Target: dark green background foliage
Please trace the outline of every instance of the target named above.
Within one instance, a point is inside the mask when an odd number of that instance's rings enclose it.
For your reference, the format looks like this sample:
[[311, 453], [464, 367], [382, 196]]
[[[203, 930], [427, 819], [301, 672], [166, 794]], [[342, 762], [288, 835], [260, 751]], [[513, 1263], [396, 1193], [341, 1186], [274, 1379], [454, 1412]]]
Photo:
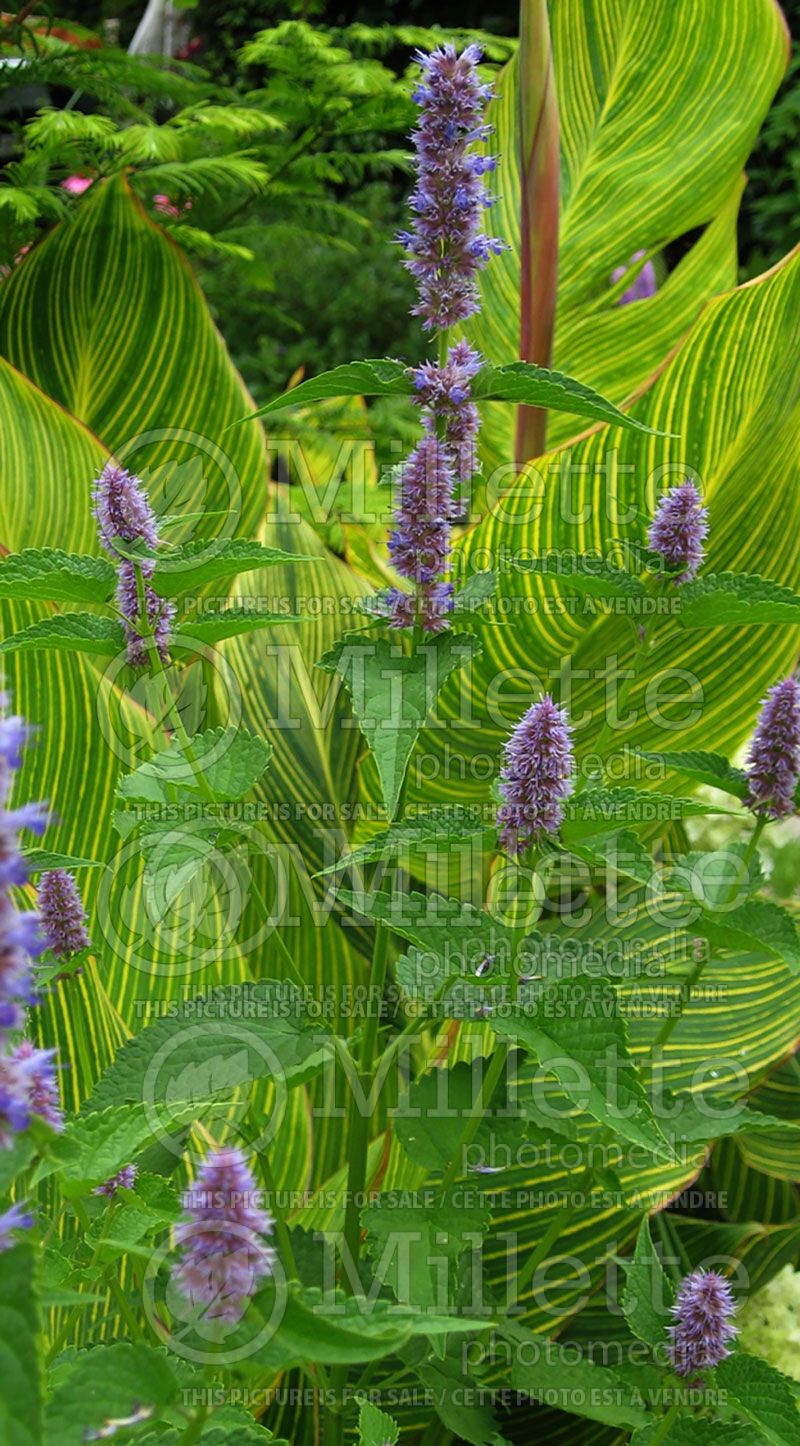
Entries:
[[[252, 262], [216, 255], [193, 258], [208, 300], [235, 360], [258, 402], [267, 400], [301, 366], [308, 376], [359, 355], [394, 354], [414, 362], [423, 347], [419, 329], [407, 314], [414, 298], [411, 283], [401, 267], [392, 236], [403, 223], [409, 175], [398, 159], [403, 142], [401, 113], [396, 131], [357, 137], [353, 152], [392, 150], [386, 165], [347, 166], [313, 193], [316, 210], [301, 246], [291, 228], [298, 217], [288, 212], [282, 218], [280, 196], [251, 197], [241, 206], [232, 238], [255, 253]], [[293, 17], [337, 30], [350, 25], [431, 24], [474, 28], [513, 36], [518, 22], [516, 4], [442, 3], [434, 13], [419, 0], [390, 1], [381, 7], [360, 3], [326, 4], [324, 0], [271, 3], [253, 0], [231, 5], [219, 0], [199, 0], [191, 9], [191, 23], [197, 46], [190, 59], [210, 73], [224, 100], [240, 101], [264, 80], [263, 68], [242, 69], [236, 54], [259, 30]], [[794, 39], [793, 60], [750, 161], [739, 221], [741, 279], [746, 279], [774, 265], [794, 244], [800, 200], [800, 0], [784, 0], [784, 12]], [[105, 0], [101, 4], [58, 6], [59, 13], [99, 27], [112, 16], [120, 21], [120, 43], [127, 44], [143, 11], [142, 5]], [[401, 78], [410, 59], [410, 47], [387, 44], [381, 51], [369, 50]], [[192, 220], [216, 232], [222, 219], [206, 201], [196, 205]], [[666, 265], [674, 266], [685, 248], [681, 241], [668, 248]], [[334, 218], [316, 203], [327, 200], [348, 208]], [[340, 157], [343, 143], [322, 140], [321, 149]]]

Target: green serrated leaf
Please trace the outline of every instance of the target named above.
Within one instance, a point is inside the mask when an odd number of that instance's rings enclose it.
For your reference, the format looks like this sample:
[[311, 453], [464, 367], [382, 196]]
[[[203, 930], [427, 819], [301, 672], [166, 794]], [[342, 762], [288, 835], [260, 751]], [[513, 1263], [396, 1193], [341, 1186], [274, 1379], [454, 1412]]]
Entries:
[[[360, 1218], [365, 1228], [376, 1280], [391, 1289], [396, 1300], [402, 1304], [445, 1313], [454, 1304], [456, 1283], [455, 1264], [465, 1249], [478, 1249], [491, 1221], [491, 1210], [475, 1191], [471, 1200], [463, 1189], [456, 1194], [390, 1192], [371, 1202]], [[443, 1280], [442, 1261], [447, 1261], [447, 1278]]]
[[414, 389], [410, 370], [400, 362], [390, 359], [366, 359], [347, 363], [299, 384], [275, 398], [251, 414], [248, 420], [290, 407], [299, 406], [322, 400], [352, 396], [374, 396], [411, 395]]
[[278, 612], [272, 613], [250, 607], [245, 600], [240, 603], [234, 602], [211, 615], [185, 618], [176, 620], [174, 637], [171, 643], [171, 651], [177, 655], [192, 653], [197, 645], [207, 647], [228, 638], [277, 626], [291, 624], [301, 624], [311, 619]]
[[614, 989], [604, 979], [576, 974], [569, 978], [550, 981], [513, 1012], [491, 1019], [495, 1032], [532, 1052], [544, 1069], [555, 1077], [570, 1100], [620, 1136], [647, 1149], [658, 1158], [670, 1160], [675, 1156], [659, 1125], [628, 1048], [627, 1029]]
[[368, 634], [347, 633], [316, 663], [319, 668], [339, 673], [350, 695], [354, 712], [362, 732], [375, 758], [382, 785], [387, 814], [394, 818], [411, 752], [444, 683], [455, 670], [471, 660], [480, 651], [477, 642], [469, 636], [445, 632], [417, 646], [411, 655], [404, 653], [400, 645]]
[[[272, 754], [272, 745], [243, 728], [217, 728], [194, 736], [190, 741], [194, 758], [200, 766], [203, 778], [218, 801], [238, 801], [253, 788], [267, 770]], [[177, 740], [173, 740], [168, 747], [119, 781], [116, 795], [127, 802], [175, 803], [182, 795], [196, 796], [202, 792], [202, 787]]]
[[700, 576], [692, 582], [682, 585], [679, 593], [680, 609], [676, 620], [685, 628], [779, 624], [800, 624], [800, 597], [789, 588], [758, 576], [745, 574], [721, 573]]
[[42, 600], [56, 602], [105, 603], [112, 594], [116, 583], [116, 571], [108, 559], [78, 554], [71, 554], [55, 548], [25, 549], [0, 563], [0, 599]]
[[500, 366], [484, 365], [471, 382], [471, 394], [474, 400], [504, 401], [563, 412], [640, 431], [662, 435], [673, 435], [661, 433], [623, 412], [592, 388], [562, 373], [549, 370], [528, 362], [519, 361]]
[[200, 998], [196, 1008], [191, 1000], [174, 1014], [162, 1017], [126, 1042], [83, 1105], [82, 1114], [149, 1097], [164, 1100], [168, 1108], [182, 1101], [205, 1098], [222, 1090], [233, 1091], [257, 1079], [272, 1078], [279, 1087], [297, 1085], [317, 1074], [330, 1053], [326, 1030], [309, 1018], [301, 993], [292, 985], [263, 981], [255, 984], [229, 987], [216, 991], [213, 999]]
[[780, 906], [769, 901], [749, 900], [729, 912], [713, 914], [705, 909], [699, 918], [692, 923], [692, 930], [713, 944], [729, 949], [761, 949], [782, 960], [792, 972], [800, 972], [800, 939], [792, 916]]
[[520, 564], [520, 570], [533, 573], [544, 578], [556, 577], [560, 584], [580, 593], [601, 598], [617, 598], [636, 599], [645, 597], [645, 589], [642, 582], [623, 568], [591, 554], [576, 555], [565, 552], [556, 552], [526, 561], [524, 565]]
[[692, 817], [725, 814], [734, 812], [719, 805], [708, 804], [698, 800], [672, 796], [651, 791], [625, 787], [588, 788], [567, 800], [561, 834], [565, 844], [611, 831], [623, 824], [649, 826], [657, 822], [664, 824]]
[[365, 1398], [359, 1400], [359, 1446], [396, 1446], [399, 1435], [399, 1427], [392, 1417]]
[[158, 1415], [177, 1395], [178, 1382], [170, 1367], [165, 1353], [143, 1345], [120, 1342], [110, 1345], [100, 1345], [81, 1352], [63, 1384], [56, 1389], [46, 1408], [44, 1446], [84, 1446], [91, 1431], [98, 1431], [109, 1420], [127, 1419], [136, 1408]]
[[42, 872], [58, 869], [72, 870], [86, 868], [100, 868], [106, 865], [101, 861], [79, 857], [39, 848], [22, 849], [22, 854], [27, 866], [28, 874], [33, 875]]
[[575, 1351], [540, 1336], [534, 1336], [520, 1325], [504, 1324], [502, 1331], [517, 1347], [510, 1377], [514, 1387], [536, 1399], [541, 1398], [565, 1411], [612, 1426], [634, 1428], [646, 1424], [648, 1418], [635, 1389], [613, 1370], [585, 1358], [576, 1360]]
[[377, 834], [364, 844], [349, 850], [336, 862], [319, 871], [317, 878], [347, 869], [358, 869], [363, 864], [421, 851], [447, 852], [450, 846], [465, 842], [490, 831], [495, 834], [494, 824], [490, 829], [482, 820], [482, 811], [478, 808], [447, 808], [443, 807], [393, 825]]
[[666, 1327], [675, 1293], [655, 1251], [650, 1233], [649, 1219], [645, 1218], [640, 1227], [633, 1256], [625, 1265], [626, 1279], [622, 1300], [623, 1313], [633, 1334], [653, 1347], [660, 1345], [666, 1340]]
[[264, 567], [292, 563], [303, 560], [278, 548], [266, 546], [255, 540], [243, 539], [196, 539], [175, 547], [165, 554], [159, 556], [152, 581], [155, 589], [161, 597], [173, 598], [197, 591], [212, 582]]
[[631, 750], [631, 756], [662, 763], [667, 769], [674, 770], [699, 783], [720, 789], [741, 799], [747, 794], [747, 778], [744, 771], [735, 767], [722, 755], [698, 750], [683, 752], [659, 752]]
[[0, 653], [52, 650], [90, 653], [98, 656], [115, 657], [125, 650], [126, 642], [122, 626], [113, 619], [87, 613], [67, 613], [40, 620], [18, 633], [0, 642]]
[[716, 1368], [715, 1384], [727, 1393], [728, 1403], [756, 1427], [762, 1438], [776, 1446], [796, 1446], [800, 1424], [800, 1415], [791, 1382], [760, 1357], [750, 1355], [738, 1350]]
[[[486, 1059], [480, 1058], [471, 1064], [460, 1062], [448, 1069], [434, 1068], [412, 1083], [397, 1104], [393, 1119], [393, 1127], [398, 1141], [415, 1165], [443, 1172], [458, 1153], [466, 1123], [475, 1110], [488, 1063]], [[526, 1131], [526, 1122], [521, 1110], [509, 1102], [507, 1082], [501, 1081], [486, 1110], [470, 1151], [470, 1159], [459, 1165], [513, 1160]]]

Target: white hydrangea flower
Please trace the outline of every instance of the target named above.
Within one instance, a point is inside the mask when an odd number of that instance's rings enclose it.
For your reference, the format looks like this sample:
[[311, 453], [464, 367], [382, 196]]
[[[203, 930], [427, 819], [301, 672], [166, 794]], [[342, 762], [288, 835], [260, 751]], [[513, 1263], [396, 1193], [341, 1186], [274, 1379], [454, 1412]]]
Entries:
[[740, 1341], [744, 1349], [765, 1359], [774, 1367], [794, 1379], [800, 1381], [800, 1273], [787, 1264], [767, 1285], [757, 1292], [742, 1306], [739, 1317]]

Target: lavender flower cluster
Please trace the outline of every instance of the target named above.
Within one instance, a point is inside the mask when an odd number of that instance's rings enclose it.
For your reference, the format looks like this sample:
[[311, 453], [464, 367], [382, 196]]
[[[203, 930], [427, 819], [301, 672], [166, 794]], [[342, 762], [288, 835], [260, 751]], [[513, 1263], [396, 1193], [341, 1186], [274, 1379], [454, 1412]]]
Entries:
[[513, 855], [520, 855], [543, 834], [556, 834], [563, 819], [563, 801], [571, 794], [574, 763], [571, 731], [565, 710], [558, 708], [548, 694], [530, 707], [515, 728], [506, 746], [499, 782], [500, 793], [504, 801], [497, 814], [500, 846]]
[[[10, 808], [14, 774], [20, 768], [24, 749], [32, 731], [21, 717], [6, 715], [0, 718], [0, 1148], [11, 1148], [17, 1135], [26, 1129], [35, 1115], [57, 1130], [62, 1124], [53, 1049], [39, 1049], [27, 1038], [12, 1042], [26, 1022], [26, 1008], [35, 1003], [32, 961], [43, 952], [47, 941], [40, 929], [40, 920], [37, 911], [17, 911], [10, 890], [28, 882], [28, 866], [20, 850], [19, 835], [24, 829], [40, 837], [48, 824], [48, 806], [37, 801]], [[30, 1227], [33, 1220], [19, 1201], [0, 1217], [0, 1251], [13, 1244], [12, 1230]], [[0, 706], [7, 707], [7, 696], [0, 693]]]
[[770, 689], [763, 703], [750, 747], [748, 759], [748, 805], [758, 814], [776, 819], [785, 817], [797, 811], [795, 797], [800, 777], [800, 683], [795, 675], [790, 675]]
[[147, 649], [139, 631], [141, 609], [137, 577], [137, 566], [141, 572], [144, 585], [144, 602], [147, 622], [152, 629], [155, 645], [163, 662], [167, 659], [171, 626], [174, 618], [174, 604], [160, 597], [151, 584], [156, 562], [146, 554], [134, 562], [126, 554], [131, 545], [142, 544], [152, 552], [159, 541], [155, 515], [138, 478], [110, 461], [103, 470], [94, 490], [95, 513], [101, 545], [118, 565], [117, 604], [125, 622], [128, 663], [134, 667], [143, 667], [147, 661]]
[[[419, 122], [413, 133], [418, 180], [410, 202], [415, 215], [414, 229], [398, 237], [409, 255], [405, 264], [417, 280], [420, 299], [413, 313], [423, 317], [425, 327], [445, 335], [450, 327], [464, 321], [479, 308], [476, 275], [503, 243], [482, 233], [482, 215], [491, 200], [481, 177], [496, 166], [496, 158], [479, 154], [470, 149], [490, 134], [482, 120], [484, 104], [493, 92], [478, 79], [479, 47], [469, 46], [460, 54], [450, 45], [417, 56], [424, 75], [413, 96], [421, 108]], [[426, 362], [414, 372], [414, 382], [423, 417], [424, 435], [401, 470], [395, 524], [388, 547], [396, 570], [414, 585], [414, 592], [392, 589], [388, 599], [389, 618], [395, 628], [418, 626], [433, 634], [444, 629], [453, 606], [453, 585], [444, 579], [448, 564], [457, 485], [468, 482], [476, 470], [477, 409], [471, 399], [471, 383], [483, 360], [463, 339], [450, 346], [441, 362]]]
[[183, 1197], [189, 1218], [176, 1227], [175, 1239], [183, 1255], [174, 1276], [178, 1288], [194, 1307], [202, 1306], [205, 1319], [236, 1323], [241, 1318], [248, 1299], [254, 1294], [261, 1279], [273, 1273], [274, 1252], [262, 1239], [271, 1232], [273, 1223], [270, 1216], [259, 1207], [260, 1194], [241, 1151], [228, 1146], [214, 1152], [204, 1162], [196, 1180]]
[[701, 1373], [716, 1366], [730, 1354], [729, 1343], [738, 1332], [731, 1319], [736, 1308], [730, 1284], [717, 1272], [698, 1269], [685, 1278], [678, 1290], [673, 1308], [674, 1324], [669, 1328], [671, 1358], [677, 1375], [695, 1380], [701, 1378]]
[[696, 486], [690, 479], [671, 489], [659, 502], [648, 535], [649, 547], [662, 557], [671, 570], [680, 570], [674, 581], [680, 583], [691, 581], [695, 577], [704, 558], [704, 543], [708, 533], [708, 511]]
[[481, 177], [495, 168], [497, 158], [474, 153], [470, 147], [487, 139], [490, 131], [483, 123], [483, 110], [493, 88], [480, 82], [476, 68], [483, 55], [478, 45], [469, 45], [459, 55], [451, 44], [429, 53], [417, 52], [415, 57], [424, 72], [412, 98], [420, 107], [420, 119], [411, 136], [416, 154], [417, 183], [409, 202], [415, 214], [413, 228], [398, 237], [409, 255], [405, 264], [419, 285], [420, 300], [413, 313], [423, 318], [426, 329], [444, 331], [472, 315], [479, 307], [476, 275], [493, 254], [502, 249], [502, 242], [482, 234], [482, 214], [491, 201]]

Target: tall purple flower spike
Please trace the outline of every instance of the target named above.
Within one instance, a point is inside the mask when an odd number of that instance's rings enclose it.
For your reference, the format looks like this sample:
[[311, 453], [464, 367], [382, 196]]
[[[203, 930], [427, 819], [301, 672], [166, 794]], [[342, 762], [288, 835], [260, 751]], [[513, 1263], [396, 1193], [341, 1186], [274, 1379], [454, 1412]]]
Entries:
[[[632, 302], [648, 299], [657, 293], [657, 284], [655, 270], [652, 261], [648, 260], [630, 285], [618, 298], [617, 305], [626, 305]], [[646, 253], [640, 249], [635, 252], [626, 266], [620, 266], [614, 269], [611, 276], [612, 285], [618, 283], [627, 273]]]
[[[154, 550], [158, 541], [156, 519], [139, 479], [110, 461], [103, 470], [94, 490], [95, 515], [101, 544], [118, 565], [117, 605], [125, 621], [128, 661], [131, 666], [141, 667], [147, 664], [147, 650], [137, 630], [140, 608], [135, 565], [125, 555], [125, 544], [142, 543]], [[159, 597], [150, 583], [156, 565], [152, 558], [144, 557], [137, 562], [142, 572], [147, 619], [153, 629], [155, 643], [162, 662], [167, 659], [171, 626], [175, 610], [174, 603]]]
[[673, 580], [677, 583], [687, 582], [695, 577], [705, 555], [703, 543], [708, 534], [708, 511], [703, 505], [701, 495], [693, 482], [688, 480], [669, 491], [659, 502], [648, 535], [648, 544], [652, 551], [659, 553], [672, 571], [682, 570]]
[[764, 701], [750, 746], [747, 769], [748, 779], [747, 803], [757, 813], [778, 819], [796, 812], [795, 795], [800, 777], [800, 682], [791, 674], [770, 689]]
[[563, 803], [572, 791], [574, 758], [570, 728], [565, 710], [559, 709], [548, 694], [525, 712], [506, 745], [498, 786], [504, 802], [496, 814], [500, 846], [510, 854], [518, 855], [543, 834], [556, 834], [563, 819]]
[[[33, 985], [30, 964], [44, 949], [44, 941], [40, 935], [38, 914], [34, 911], [20, 912], [14, 907], [8, 889], [26, 883], [29, 871], [19, 849], [18, 832], [25, 829], [40, 837], [46, 828], [48, 817], [46, 804], [28, 803], [15, 808], [9, 807], [14, 773], [21, 765], [23, 750], [32, 732], [22, 718], [4, 715], [0, 720], [0, 1050], [4, 1045], [6, 1032], [20, 1028], [24, 1021], [24, 1007], [33, 1001]], [[0, 1122], [3, 1114], [2, 1087], [0, 1082]], [[0, 692], [0, 707], [5, 707], [7, 702], [5, 695]]]
[[667, 1329], [671, 1338], [670, 1353], [676, 1375], [697, 1378], [703, 1372], [715, 1367], [731, 1353], [727, 1345], [738, 1333], [731, 1320], [736, 1308], [730, 1285], [719, 1273], [698, 1269], [685, 1278], [678, 1290], [672, 1312], [675, 1324]]
[[196, 1180], [183, 1197], [190, 1219], [176, 1227], [175, 1239], [182, 1251], [182, 1259], [175, 1272], [174, 1279], [180, 1290], [195, 1306], [203, 1305], [205, 1318], [235, 1323], [241, 1318], [249, 1298], [255, 1293], [260, 1279], [273, 1273], [274, 1252], [262, 1238], [272, 1230], [272, 1219], [259, 1205], [260, 1195], [241, 1151], [235, 1148], [223, 1148], [210, 1155], [203, 1164]]
[[[504, 244], [482, 233], [482, 217], [491, 200], [481, 176], [495, 168], [496, 158], [478, 154], [471, 148], [490, 134], [481, 118], [493, 88], [481, 83], [476, 70], [482, 51], [470, 45], [459, 55], [453, 46], [444, 46], [431, 53], [416, 56], [424, 74], [413, 96], [420, 107], [419, 121], [412, 135], [416, 156], [417, 184], [410, 201], [415, 217], [413, 229], [398, 238], [407, 250], [406, 265], [417, 281], [420, 299], [413, 313], [422, 317], [426, 329], [442, 333], [471, 316], [479, 308], [478, 273]], [[390, 555], [399, 574], [414, 583], [414, 593], [392, 588], [387, 599], [390, 621], [396, 629], [419, 625], [428, 633], [445, 629], [453, 604], [453, 586], [442, 577], [448, 566], [457, 485], [469, 482], [476, 469], [477, 410], [471, 399], [471, 383], [483, 361], [464, 339], [449, 347], [444, 362], [426, 362], [413, 373], [424, 424], [424, 436], [401, 471], [395, 526], [389, 541]]]
[[493, 90], [480, 82], [476, 68], [483, 55], [479, 47], [470, 44], [460, 55], [451, 44], [427, 54], [419, 51], [415, 57], [424, 73], [412, 97], [420, 107], [419, 121], [411, 136], [416, 154], [417, 185], [409, 201], [415, 217], [412, 229], [398, 237], [409, 256], [405, 264], [417, 282], [421, 298], [413, 313], [422, 316], [426, 329], [442, 331], [467, 319], [480, 308], [476, 276], [493, 254], [503, 249], [503, 242], [482, 234], [482, 214], [491, 201], [481, 177], [496, 167], [496, 158], [473, 153], [472, 146], [485, 140], [490, 132], [483, 124], [483, 109]]
[[65, 870], [55, 869], [44, 873], [41, 878], [38, 893], [38, 907], [43, 933], [49, 947], [58, 959], [67, 958], [89, 947], [91, 940], [85, 925], [85, 913], [79, 891], [72, 875]]

